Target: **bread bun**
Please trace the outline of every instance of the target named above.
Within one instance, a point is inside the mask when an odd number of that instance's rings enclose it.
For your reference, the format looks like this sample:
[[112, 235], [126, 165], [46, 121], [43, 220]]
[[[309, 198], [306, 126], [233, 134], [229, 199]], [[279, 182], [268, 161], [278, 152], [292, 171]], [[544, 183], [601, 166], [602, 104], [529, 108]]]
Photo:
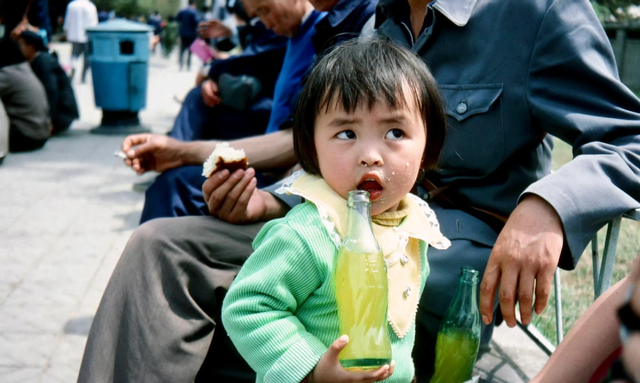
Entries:
[[244, 149], [237, 150], [229, 146], [227, 142], [223, 143], [217, 144], [215, 149], [204, 163], [203, 166], [203, 171], [202, 175], [208, 178], [215, 172], [227, 169], [232, 173], [238, 169], [247, 170], [248, 162]]

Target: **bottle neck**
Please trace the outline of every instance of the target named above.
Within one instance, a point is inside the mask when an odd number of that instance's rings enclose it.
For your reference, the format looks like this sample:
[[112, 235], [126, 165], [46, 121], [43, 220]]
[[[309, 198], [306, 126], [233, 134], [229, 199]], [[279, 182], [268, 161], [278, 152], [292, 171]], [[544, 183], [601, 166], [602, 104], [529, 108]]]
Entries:
[[478, 271], [473, 269], [464, 267], [461, 271], [458, 281], [457, 289], [448, 311], [455, 313], [465, 313], [474, 315], [479, 312], [477, 300], [477, 291], [479, 279], [478, 276]]
[[357, 238], [371, 234], [372, 236], [372, 232], [369, 203], [357, 202], [349, 205], [347, 227], [345, 234], [345, 238]]
[[348, 206], [348, 219], [343, 244], [355, 251], [368, 253], [369, 252], [377, 252], [379, 248], [372, 229], [370, 213], [370, 203], [368, 197], [368, 193], [364, 192], [355, 191], [349, 193]]
[[478, 282], [460, 277], [456, 293], [453, 299], [452, 305], [456, 304], [460, 308], [464, 307], [466, 308], [470, 308], [476, 311], [478, 310], [477, 303], [477, 288]]

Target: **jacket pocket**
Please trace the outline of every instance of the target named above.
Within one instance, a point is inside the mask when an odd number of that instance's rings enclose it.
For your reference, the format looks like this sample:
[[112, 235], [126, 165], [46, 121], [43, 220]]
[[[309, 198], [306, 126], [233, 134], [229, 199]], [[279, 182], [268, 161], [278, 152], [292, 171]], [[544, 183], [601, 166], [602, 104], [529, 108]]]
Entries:
[[446, 110], [448, 117], [448, 128], [445, 143], [440, 161], [441, 173], [453, 175], [463, 173], [473, 176], [481, 176], [492, 172], [504, 162], [505, 150], [503, 123], [502, 98], [503, 84], [470, 84], [466, 85], [439, 85], [446, 102]]

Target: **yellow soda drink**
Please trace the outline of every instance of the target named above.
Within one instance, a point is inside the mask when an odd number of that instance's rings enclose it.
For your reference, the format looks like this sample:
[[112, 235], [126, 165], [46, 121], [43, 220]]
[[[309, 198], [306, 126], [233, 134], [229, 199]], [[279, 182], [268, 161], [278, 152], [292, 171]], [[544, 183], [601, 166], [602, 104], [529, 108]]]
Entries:
[[388, 284], [385, 260], [372, 231], [369, 211], [370, 205], [368, 192], [364, 191], [351, 191], [349, 195], [348, 204], [349, 208], [348, 225], [343, 243], [336, 260], [334, 277], [341, 335], [346, 333], [349, 337], [349, 342], [339, 355], [339, 361], [345, 369], [376, 369], [391, 362], [392, 355], [387, 323], [388, 295]]

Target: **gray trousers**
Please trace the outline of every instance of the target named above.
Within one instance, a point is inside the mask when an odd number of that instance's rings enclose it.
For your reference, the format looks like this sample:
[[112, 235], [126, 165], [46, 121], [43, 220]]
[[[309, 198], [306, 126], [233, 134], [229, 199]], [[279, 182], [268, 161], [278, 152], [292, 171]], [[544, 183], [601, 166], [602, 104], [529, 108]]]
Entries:
[[[251, 244], [262, 224], [232, 225], [210, 217], [181, 217], [149, 221], [135, 231], [128, 243], [106, 289], [90, 331], [78, 382], [189, 382], [193, 381], [224, 382], [254, 382], [255, 375], [238, 354], [221, 326], [220, 309], [223, 298], [242, 264], [251, 253]], [[421, 303], [417, 321], [417, 337], [414, 359], [419, 381], [427, 381], [433, 361], [433, 351], [439, 323], [455, 291], [459, 269], [463, 265], [473, 266], [483, 272], [497, 234], [481, 221], [458, 210], [443, 210], [432, 205], [437, 214], [444, 234], [452, 240], [452, 247], [444, 252], [429, 248], [428, 257], [431, 271]]]
[[[0, 68], [0, 99], [3, 103], [4, 109], [8, 118], [9, 150], [14, 152], [38, 149], [44, 145], [50, 134], [51, 123], [47, 96], [44, 87], [35, 75], [27, 62], [21, 63]], [[0, 134], [6, 135], [6, 122], [0, 122]]]

